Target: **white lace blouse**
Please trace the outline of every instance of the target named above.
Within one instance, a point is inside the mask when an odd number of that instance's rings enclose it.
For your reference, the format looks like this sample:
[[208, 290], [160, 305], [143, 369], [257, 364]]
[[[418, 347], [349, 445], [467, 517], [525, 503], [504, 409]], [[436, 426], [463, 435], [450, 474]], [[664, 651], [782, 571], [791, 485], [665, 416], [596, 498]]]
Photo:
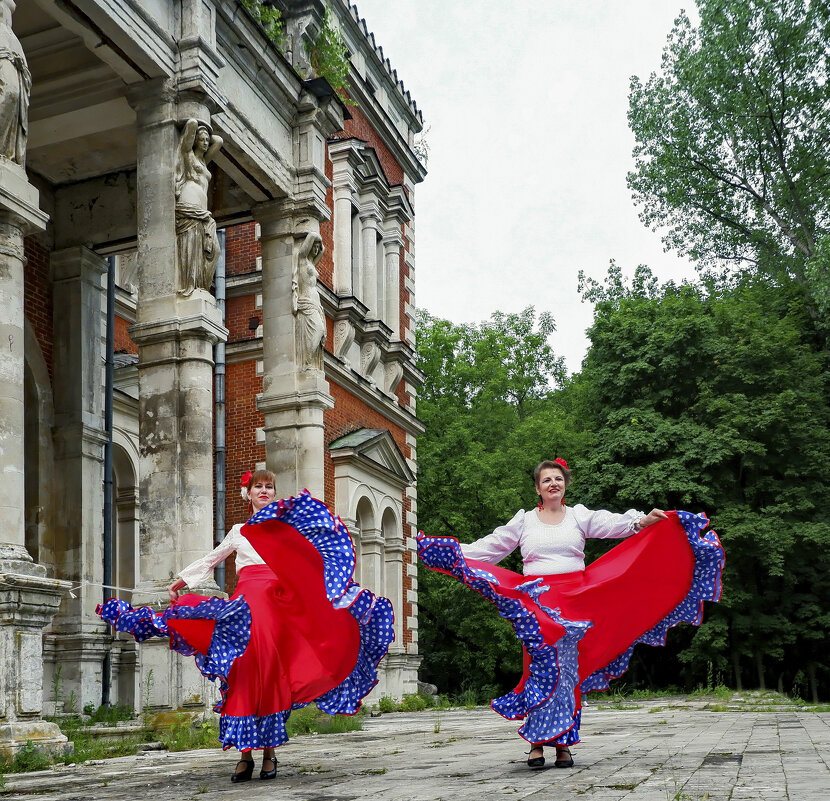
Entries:
[[520, 546], [524, 565], [523, 570], [524, 575], [548, 575], [581, 571], [585, 570], [584, 549], [586, 538], [625, 538], [638, 531], [638, 521], [645, 516], [642, 512], [632, 509], [623, 514], [612, 513], [605, 510], [593, 511], [580, 504], [566, 507], [564, 520], [557, 524], [548, 524], [540, 521], [535, 509], [527, 512], [521, 510], [506, 524], [497, 528], [490, 534], [470, 544], [460, 544], [465, 558], [496, 564]]
[[211, 575], [214, 568], [234, 552], [236, 556], [235, 564], [237, 573], [244, 567], [248, 566], [265, 564], [264, 560], [260, 557], [251, 544], [241, 533], [242, 524], [236, 524], [227, 534], [221, 543], [209, 553], [196, 560], [179, 572], [179, 576], [190, 588], [197, 587]]

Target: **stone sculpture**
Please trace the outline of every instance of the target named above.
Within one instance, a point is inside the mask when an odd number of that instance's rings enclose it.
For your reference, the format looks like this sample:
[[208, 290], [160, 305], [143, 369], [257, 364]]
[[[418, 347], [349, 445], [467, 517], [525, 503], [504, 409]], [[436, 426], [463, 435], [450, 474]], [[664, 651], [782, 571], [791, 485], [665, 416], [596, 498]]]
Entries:
[[178, 293], [187, 296], [197, 288], [210, 290], [220, 249], [216, 229], [216, 224], [208, 208], [207, 192], [211, 176], [207, 165], [222, 146], [222, 138], [212, 135], [208, 127], [194, 119], [186, 121], [180, 140], [175, 173], [175, 217], [177, 241], [176, 259], [179, 282]]
[[22, 47], [11, 27], [11, 16], [16, 4], [12, 0], [0, 0], [0, 155], [20, 165], [25, 167], [25, 152], [28, 128], [28, 113], [31, 84], [31, 75], [28, 69]]
[[323, 245], [321, 237], [314, 233], [308, 233], [303, 241], [294, 265], [292, 280], [292, 309], [295, 316], [295, 328], [300, 370], [323, 369], [323, 345], [326, 335], [326, 322], [317, 287], [317, 266], [323, 254]]

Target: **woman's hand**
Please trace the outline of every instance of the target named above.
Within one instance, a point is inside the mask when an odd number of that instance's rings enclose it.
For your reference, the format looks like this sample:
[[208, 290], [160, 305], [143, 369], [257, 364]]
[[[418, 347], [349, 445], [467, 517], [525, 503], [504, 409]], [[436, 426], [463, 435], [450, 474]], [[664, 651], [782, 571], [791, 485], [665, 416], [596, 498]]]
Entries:
[[171, 604], [175, 604], [178, 600], [179, 596], [179, 590], [185, 587], [186, 583], [179, 577], [168, 589], [169, 600]]
[[658, 509], [652, 509], [647, 515], [639, 520], [639, 526], [641, 530], [663, 519], [667, 519], [668, 515], [665, 511]]

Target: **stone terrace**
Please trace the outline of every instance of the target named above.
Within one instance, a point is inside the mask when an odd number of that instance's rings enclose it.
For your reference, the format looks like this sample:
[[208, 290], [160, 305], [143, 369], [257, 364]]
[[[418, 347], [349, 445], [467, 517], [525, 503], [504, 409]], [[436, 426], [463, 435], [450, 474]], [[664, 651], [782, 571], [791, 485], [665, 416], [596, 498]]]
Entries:
[[40, 801], [141, 801], [176, 797], [196, 801], [272, 799], [283, 801], [461, 801], [486, 798], [663, 801], [823, 801], [830, 796], [830, 712], [807, 711], [776, 696], [750, 695], [725, 702], [714, 699], [666, 698], [592, 705], [586, 710], [582, 744], [574, 749], [576, 768], [567, 771], [549, 768], [533, 772], [525, 767], [522, 744], [514, 732], [516, 727], [488, 709], [428, 711], [412, 714], [395, 713], [367, 719], [362, 732], [298, 738], [279, 751], [279, 777], [275, 782], [229, 783], [234, 755], [210, 750], [128, 757], [7, 777], [0, 798], [11, 800], [36, 798]]

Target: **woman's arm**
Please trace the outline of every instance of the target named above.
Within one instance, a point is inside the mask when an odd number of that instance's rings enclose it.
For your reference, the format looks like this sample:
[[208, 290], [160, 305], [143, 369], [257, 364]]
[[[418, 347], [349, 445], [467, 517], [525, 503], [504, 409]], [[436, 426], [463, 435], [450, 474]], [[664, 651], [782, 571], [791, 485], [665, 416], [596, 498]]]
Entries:
[[586, 538], [624, 538], [633, 534], [667, 516], [662, 510], [655, 509], [647, 515], [640, 511], [631, 509], [623, 514], [613, 513], [606, 510], [591, 511], [581, 504], [577, 504], [572, 509], [578, 526]]
[[521, 510], [506, 524], [497, 528], [490, 534], [470, 544], [461, 544], [462, 555], [466, 558], [486, 562], [490, 564], [496, 564], [512, 552], [519, 544], [524, 525], [525, 510]]
[[222, 542], [209, 553], [193, 562], [179, 572], [179, 577], [167, 589], [172, 602], [178, 599], [178, 591], [185, 586], [193, 587], [197, 586], [207, 578], [215, 567], [236, 551], [239, 545], [239, 527], [234, 526]]

